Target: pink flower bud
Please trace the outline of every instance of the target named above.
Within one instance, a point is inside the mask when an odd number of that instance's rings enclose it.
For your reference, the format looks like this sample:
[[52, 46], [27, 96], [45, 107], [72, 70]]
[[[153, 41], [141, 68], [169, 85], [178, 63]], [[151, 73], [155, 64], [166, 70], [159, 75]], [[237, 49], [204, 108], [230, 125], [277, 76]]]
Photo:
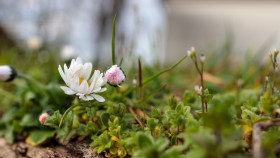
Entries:
[[113, 86], [120, 86], [120, 84], [124, 81], [126, 77], [122, 69], [116, 65], [114, 65], [109, 69], [107, 70], [105, 74], [105, 78], [107, 79], [108, 84], [112, 85]]
[[14, 80], [17, 75], [17, 71], [12, 67], [8, 65], [3, 65], [1, 66], [0, 67], [0, 80], [7, 82]]
[[47, 118], [48, 118], [51, 116], [47, 113], [42, 113], [39, 118], [40, 123], [41, 123], [43, 126]]

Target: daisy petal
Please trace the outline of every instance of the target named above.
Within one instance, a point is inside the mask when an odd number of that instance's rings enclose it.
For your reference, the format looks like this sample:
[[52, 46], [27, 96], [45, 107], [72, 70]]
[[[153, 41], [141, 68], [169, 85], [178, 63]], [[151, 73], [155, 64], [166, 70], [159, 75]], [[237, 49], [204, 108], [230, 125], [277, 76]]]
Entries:
[[85, 78], [83, 79], [88, 80], [92, 70], [92, 64], [90, 63], [85, 63], [82, 69], [82, 70], [81, 74], [82, 72], [81, 78]]
[[105, 100], [102, 96], [95, 94], [90, 95], [96, 99], [96, 100], [100, 102], [104, 102]]
[[65, 83], [66, 81], [65, 75], [60, 65], [59, 66], [58, 70], [61, 76], [64, 81]]
[[88, 85], [86, 80], [83, 80], [80, 86], [79, 87], [79, 92], [84, 94], [87, 93]]
[[85, 96], [85, 99], [83, 100], [90, 101], [88, 100], [92, 100], [95, 99], [91, 96]]
[[107, 90], [107, 88], [103, 88], [98, 92], [103, 92]]
[[75, 94], [75, 92], [69, 88], [65, 86], [62, 86], [60, 87], [66, 94], [71, 95]]

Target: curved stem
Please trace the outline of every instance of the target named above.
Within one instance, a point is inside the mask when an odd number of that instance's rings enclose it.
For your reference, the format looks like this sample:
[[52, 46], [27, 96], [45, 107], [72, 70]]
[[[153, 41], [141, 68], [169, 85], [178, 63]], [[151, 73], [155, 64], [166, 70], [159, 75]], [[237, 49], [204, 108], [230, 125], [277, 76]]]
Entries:
[[78, 103], [74, 105], [73, 105], [66, 110], [63, 115], [61, 119], [59, 124], [59, 128], [60, 128], [66, 115], [76, 107], [80, 104]]

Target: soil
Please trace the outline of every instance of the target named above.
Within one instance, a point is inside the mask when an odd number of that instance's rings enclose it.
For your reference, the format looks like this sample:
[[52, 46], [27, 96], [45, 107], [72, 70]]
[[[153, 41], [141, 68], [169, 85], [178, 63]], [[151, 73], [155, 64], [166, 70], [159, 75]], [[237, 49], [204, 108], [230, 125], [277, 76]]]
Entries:
[[0, 158], [104, 158], [104, 156], [100, 155], [95, 152], [94, 152], [92, 147], [90, 147], [89, 143], [81, 142], [69, 142], [66, 144], [62, 144], [55, 142], [49, 142], [49, 143], [42, 146], [33, 146], [29, 145], [24, 142], [16, 142], [12, 144], [9, 144], [7, 140], [4, 138], [0, 138]]

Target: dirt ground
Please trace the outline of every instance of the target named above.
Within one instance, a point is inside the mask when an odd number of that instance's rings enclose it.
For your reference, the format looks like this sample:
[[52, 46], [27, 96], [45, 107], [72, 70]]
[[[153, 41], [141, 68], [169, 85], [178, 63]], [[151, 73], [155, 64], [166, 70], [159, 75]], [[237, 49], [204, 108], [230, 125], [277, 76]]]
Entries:
[[0, 158], [103, 158], [103, 156], [93, 152], [93, 150], [88, 143], [78, 142], [70, 142], [64, 145], [55, 142], [51, 142], [43, 146], [39, 146], [35, 147], [29, 145], [24, 142], [16, 142], [13, 144], [9, 144], [7, 140], [3, 138], [0, 138]]

